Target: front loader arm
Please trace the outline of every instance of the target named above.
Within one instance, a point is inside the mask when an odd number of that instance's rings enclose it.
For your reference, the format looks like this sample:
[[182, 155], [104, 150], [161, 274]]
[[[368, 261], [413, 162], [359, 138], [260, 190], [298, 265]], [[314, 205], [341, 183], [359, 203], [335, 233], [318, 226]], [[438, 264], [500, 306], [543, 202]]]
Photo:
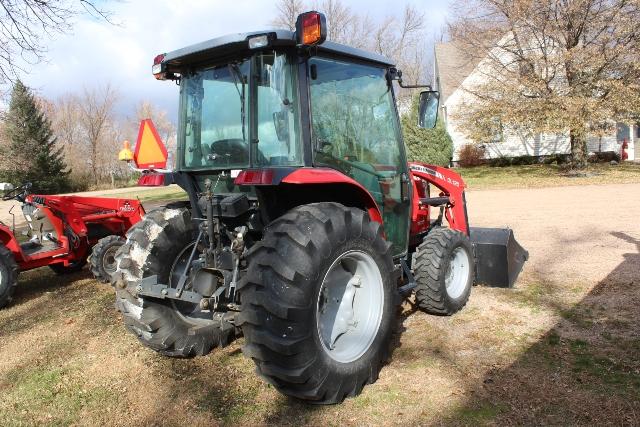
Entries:
[[416, 177], [425, 181], [439, 189], [440, 193], [438, 197], [427, 197], [418, 199], [414, 203], [414, 209], [419, 209], [426, 205], [434, 207], [439, 206], [444, 206], [445, 216], [451, 228], [460, 231], [469, 237], [469, 228], [464, 189], [465, 185], [460, 175], [450, 169], [418, 162], [409, 162], [409, 167], [412, 177]]

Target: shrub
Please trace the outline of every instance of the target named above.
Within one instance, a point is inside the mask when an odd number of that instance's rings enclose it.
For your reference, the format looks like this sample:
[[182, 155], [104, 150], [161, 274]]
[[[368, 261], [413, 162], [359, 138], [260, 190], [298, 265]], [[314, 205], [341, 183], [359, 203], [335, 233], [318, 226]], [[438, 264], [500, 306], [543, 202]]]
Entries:
[[546, 156], [545, 156], [541, 159], [541, 163], [548, 165], [552, 164], [556, 164], [560, 165], [565, 164], [569, 161], [570, 155], [568, 154], [554, 154]]
[[590, 153], [589, 160], [592, 163], [609, 163], [612, 161], [620, 162], [620, 154], [614, 151], [608, 151], [604, 152], [600, 152]]
[[459, 166], [464, 167], [472, 167], [481, 165], [485, 163], [484, 156], [485, 158], [485, 147], [474, 144], [466, 144], [460, 148], [458, 155], [458, 162]]
[[489, 165], [492, 167], [506, 167], [511, 165], [511, 158], [502, 156], [500, 157], [494, 158], [489, 161]]
[[511, 164], [514, 165], [531, 165], [537, 163], [537, 158], [533, 156], [529, 155], [524, 155], [522, 156], [517, 156], [512, 158], [511, 160]]
[[70, 180], [70, 192], [81, 192], [88, 191], [90, 187], [90, 183], [93, 182], [92, 177], [87, 174], [80, 174], [72, 173], [69, 178]]
[[419, 101], [419, 94], [413, 98], [411, 112], [402, 116], [401, 122], [404, 141], [406, 146], [408, 159], [412, 161], [416, 161], [443, 166], [448, 166], [453, 153], [453, 143], [450, 136], [447, 132], [443, 122], [439, 120], [434, 129], [422, 129], [417, 126], [417, 120]]

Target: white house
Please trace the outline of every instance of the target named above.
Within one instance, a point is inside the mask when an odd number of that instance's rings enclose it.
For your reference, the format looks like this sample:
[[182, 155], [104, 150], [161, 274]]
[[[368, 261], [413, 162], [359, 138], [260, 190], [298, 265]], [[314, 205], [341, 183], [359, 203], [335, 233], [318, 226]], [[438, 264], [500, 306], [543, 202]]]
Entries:
[[[462, 46], [454, 42], [446, 43], [436, 43], [434, 68], [435, 86], [440, 93], [441, 114], [454, 145], [454, 161], [458, 160], [458, 152], [461, 147], [472, 142], [467, 137], [457, 122], [452, 113], [474, 98], [463, 88], [472, 86], [484, 78], [478, 67], [481, 62], [473, 59], [473, 55], [467, 54]], [[516, 132], [504, 130], [497, 137], [495, 142], [484, 144], [487, 157], [492, 158], [504, 156], [509, 157], [526, 155], [539, 156], [568, 153], [570, 149], [569, 135], [557, 134], [532, 134], [525, 132]], [[629, 160], [634, 160], [634, 144], [640, 147], [640, 126], [636, 124], [631, 126], [621, 123], [617, 123], [617, 131], [601, 137], [592, 136], [588, 138], [588, 148], [589, 152], [610, 151], [620, 152], [622, 141], [626, 139], [629, 146], [627, 150]]]

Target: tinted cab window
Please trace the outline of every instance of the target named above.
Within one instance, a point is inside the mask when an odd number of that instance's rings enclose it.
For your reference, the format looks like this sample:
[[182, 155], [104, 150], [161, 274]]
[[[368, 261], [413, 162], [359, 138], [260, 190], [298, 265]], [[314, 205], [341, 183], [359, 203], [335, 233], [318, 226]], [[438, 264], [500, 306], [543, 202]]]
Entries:
[[312, 119], [313, 140], [316, 150], [315, 163], [320, 166], [328, 166], [341, 171], [363, 185], [374, 197], [383, 215], [387, 237], [394, 245], [394, 254], [405, 252], [408, 230], [408, 196], [402, 194], [402, 180], [406, 173], [406, 165], [392, 91], [386, 77], [386, 69], [331, 59], [315, 57], [309, 60], [310, 96]]

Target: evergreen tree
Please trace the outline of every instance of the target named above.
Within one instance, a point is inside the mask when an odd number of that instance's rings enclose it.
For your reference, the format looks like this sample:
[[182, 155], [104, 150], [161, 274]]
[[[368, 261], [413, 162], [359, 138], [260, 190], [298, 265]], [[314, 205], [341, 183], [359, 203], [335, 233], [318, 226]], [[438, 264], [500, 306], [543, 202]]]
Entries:
[[17, 81], [13, 88], [9, 109], [4, 118], [4, 135], [7, 145], [6, 152], [2, 153], [2, 179], [15, 185], [31, 182], [33, 186], [31, 191], [35, 193], [52, 194], [70, 190], [69, 172], [63, 156], [62, 147], [56, 147], [56, 140], [51, 128], [51, 123], [38, 106], [32, 93], [21, 81]]
[[413, 97], [410, 113], [402, 116], [401, 122], [404, 140], [407, 150], [407, 155], [409, 160], [444, 166], [448, 166], [453, 153], [453, 143], [451, 138], [447, 132], [443, 122], [439, 119], [434, 129], [423, 129], [418, 126], [419, 93]]

